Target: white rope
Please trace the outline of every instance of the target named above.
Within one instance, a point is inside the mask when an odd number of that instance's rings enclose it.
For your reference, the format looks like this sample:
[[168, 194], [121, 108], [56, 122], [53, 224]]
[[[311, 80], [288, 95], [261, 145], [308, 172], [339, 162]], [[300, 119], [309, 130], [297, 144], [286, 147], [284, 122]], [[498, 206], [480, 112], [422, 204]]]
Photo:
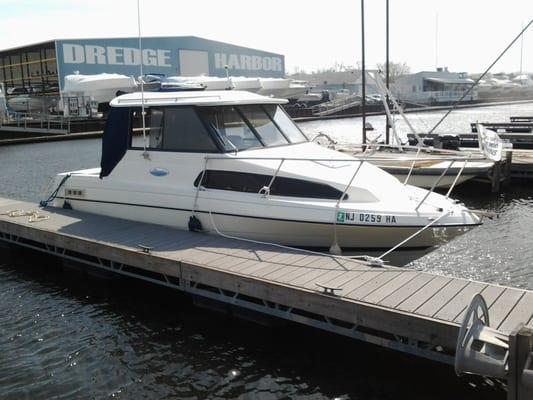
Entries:
[[356, 176], [363, 165], [364, 161], [361, 161], [351, 178], [349, 182], [346, 186], [341, 196], [337, 201], [335, 206], [335, 210], [333, 222], [333, 241], [329, 251], [332, 253], [338, 253], [342, 251], [337, 241], [337, 220], [338, 212], [340, 207], [340, 203], [343, 199]]
[[0, 215], [5, 216], [12, 218], [27, 216], [29, 217], [28, 222], [32, 223], [41, 221], [46, 220], [50, 218], [48, 215], [43, 215], [39, 214], [39, 211], [25, 211], [21, 209], [17, 209], [15, 210], [11, 210], [6, 212], [0, 213]]
[[209, 204], [209, 214], [211, 223], [216, 233], [222, 237], [229, 239], [237, 240], [255, 244], [272, 246], [288, 250], [300, 252], [315, 255], [330, 257], [335, 259], [346, 260], [360, 263], [362, 262], [370, 265], [371, 266], [383, 266], [383, 262], [381, 260], [377, 261], [376, 257], [365, 255], [348, 257], [346, 256], [327, 254], [320, 252], [288, 246], [276, 243], [256, 240], [225, 234], [219, 230], [214, 220], [212, 213], [212, 200], [209, 192], [207, 197]]
[[443, 213], [437, 218], [433, 220], [425, 226], [396, 245], [378, 257], [378, 259], [381, 259], [407, 242], [421, 233], [441, 219], [451, 213], [451, 211], [447, 211], [449, 212]]

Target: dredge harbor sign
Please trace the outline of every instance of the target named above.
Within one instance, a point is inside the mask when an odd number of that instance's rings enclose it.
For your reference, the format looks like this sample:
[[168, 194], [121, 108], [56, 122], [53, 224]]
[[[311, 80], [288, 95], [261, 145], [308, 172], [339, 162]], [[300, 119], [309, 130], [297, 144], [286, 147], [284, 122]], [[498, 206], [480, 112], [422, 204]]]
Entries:
[[77, 72], [87, 75], [106, 73], [114, 73], [137, 77], [140, 73], [139, 67], [142, 61], [144, 73], [162, 74], [166, 76], [192, 76], [205, 75], [226, 77], [226, 66], [230, 75], [236, 76], [284, 78], [284, 55], [277, 54], [189, 36], [187, 37], [162, 37], [142, 39], [142, 51], [139, 50], [138, 38], [78, 39], [56, 41], [56, 51], [60, 86], [63, 87], [65, 76]]
[[[139, 65], [141, 60], [141, 51], [137, 48], [109, 46], [105, 47], [97, 45], [83, 45], [63, 43], [63, 62], [66, 64], [84, 64], [117, 65]], [[158, 49], [142, 49], [142, 56], [143, 65], [152, 66], [171, 67], [170, 60], [170, 51]]]

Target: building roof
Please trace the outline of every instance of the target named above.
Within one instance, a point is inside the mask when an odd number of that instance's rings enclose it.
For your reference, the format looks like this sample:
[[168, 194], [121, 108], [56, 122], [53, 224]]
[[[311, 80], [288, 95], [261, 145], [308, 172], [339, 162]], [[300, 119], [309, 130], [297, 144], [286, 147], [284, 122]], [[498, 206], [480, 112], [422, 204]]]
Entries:
[[144, 101], [144, 106], [175, 105], [217, 106], [228, 105], [270, 104], [285, 104], [289, 100], [268, 97], [245, 91], [231, 90], [226, 91], [194, 91], [172, 92], [136, 92], [123, 95], [116, 98], [111, 101], [110, 105], [116, 107], [122, 107], [141, 106]]
[[438, 83], [451, 84], [472, 84], [474, 81], [472, 79], [466, 78], [445, 78], [427, 77], [423, 77], [423, 79], [434, 82]]
[[[138, 40], [138, 37], [130, 36], [119, 36], [117, 37], [101, 37], [79, 38], [56, 38], [43, 41], [42, 42], [32, 43], [25, 45], [20, 45], [10, 48], [4, 49], [0, 49], [0, 52], [12, 51], [41, 45], [64, 41], [87, 41], [110, 40], [127, 40], [131, 39]], [[248, 50], [257, 51], [258, 49], [243, 46], [225, 42], [218, 41], [197, 36], [187, 35], [189, 36], [142, 36], [141, 40], [166, 39], [170, 39], [195, 40], [213, 43], [216, 45], [228, 45]], [[282, 55], [280, 54], [269, 51], [260, 50], [260, 51], [277, 55]]]

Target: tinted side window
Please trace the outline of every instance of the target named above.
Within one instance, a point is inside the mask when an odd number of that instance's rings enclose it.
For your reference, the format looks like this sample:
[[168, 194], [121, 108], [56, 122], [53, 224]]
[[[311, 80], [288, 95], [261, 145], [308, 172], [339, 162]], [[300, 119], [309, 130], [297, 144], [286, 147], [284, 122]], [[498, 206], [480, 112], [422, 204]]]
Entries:
[[163, 120], [163, 136], [162, 149], [167, 150], [201, 152], [215, 152], [218, 150], [214, 142], [202, 123], [195, 111], [192, 107], [177, 107], [175, 108], [165, 108]]
[[149, 131], [148, 130], [149, 142], [149, 147], [153, 149], [161, 149], [163, 144], [163, 111], [160, 109], [151, 109], [151, 111], [149, 114], [150, 117], [148, 121]]
[[[202, 182], [202, 186], [207, 188], [252, 193], [258, 193], [264, 186], [268, 186], [273, 176], [268, 175], [230, 171], [212, 170], [206, 170]], [[272, 195], [295, 197], [330, 199], [338, 200], [343, 195], [341, 191], [328, 185], [299, 179], [283, 177], [277, 177], [269, 190]], [[197, 187], [203, 173], [200, 173], [193, 183]], [[344, 201], [349, 197], [345, 194]]]

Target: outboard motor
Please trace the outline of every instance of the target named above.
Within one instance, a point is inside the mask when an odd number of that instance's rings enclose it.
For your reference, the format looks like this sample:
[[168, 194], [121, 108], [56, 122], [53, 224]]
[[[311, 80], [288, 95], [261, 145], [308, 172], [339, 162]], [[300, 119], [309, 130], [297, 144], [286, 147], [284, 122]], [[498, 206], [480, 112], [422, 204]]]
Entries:
[[433, 144], [434, 148], [438, 149], [451, 150], [459, 150], [460, 144], [460, 139], [458, 135], [450, 134], [440, 135], [434, 138]]

